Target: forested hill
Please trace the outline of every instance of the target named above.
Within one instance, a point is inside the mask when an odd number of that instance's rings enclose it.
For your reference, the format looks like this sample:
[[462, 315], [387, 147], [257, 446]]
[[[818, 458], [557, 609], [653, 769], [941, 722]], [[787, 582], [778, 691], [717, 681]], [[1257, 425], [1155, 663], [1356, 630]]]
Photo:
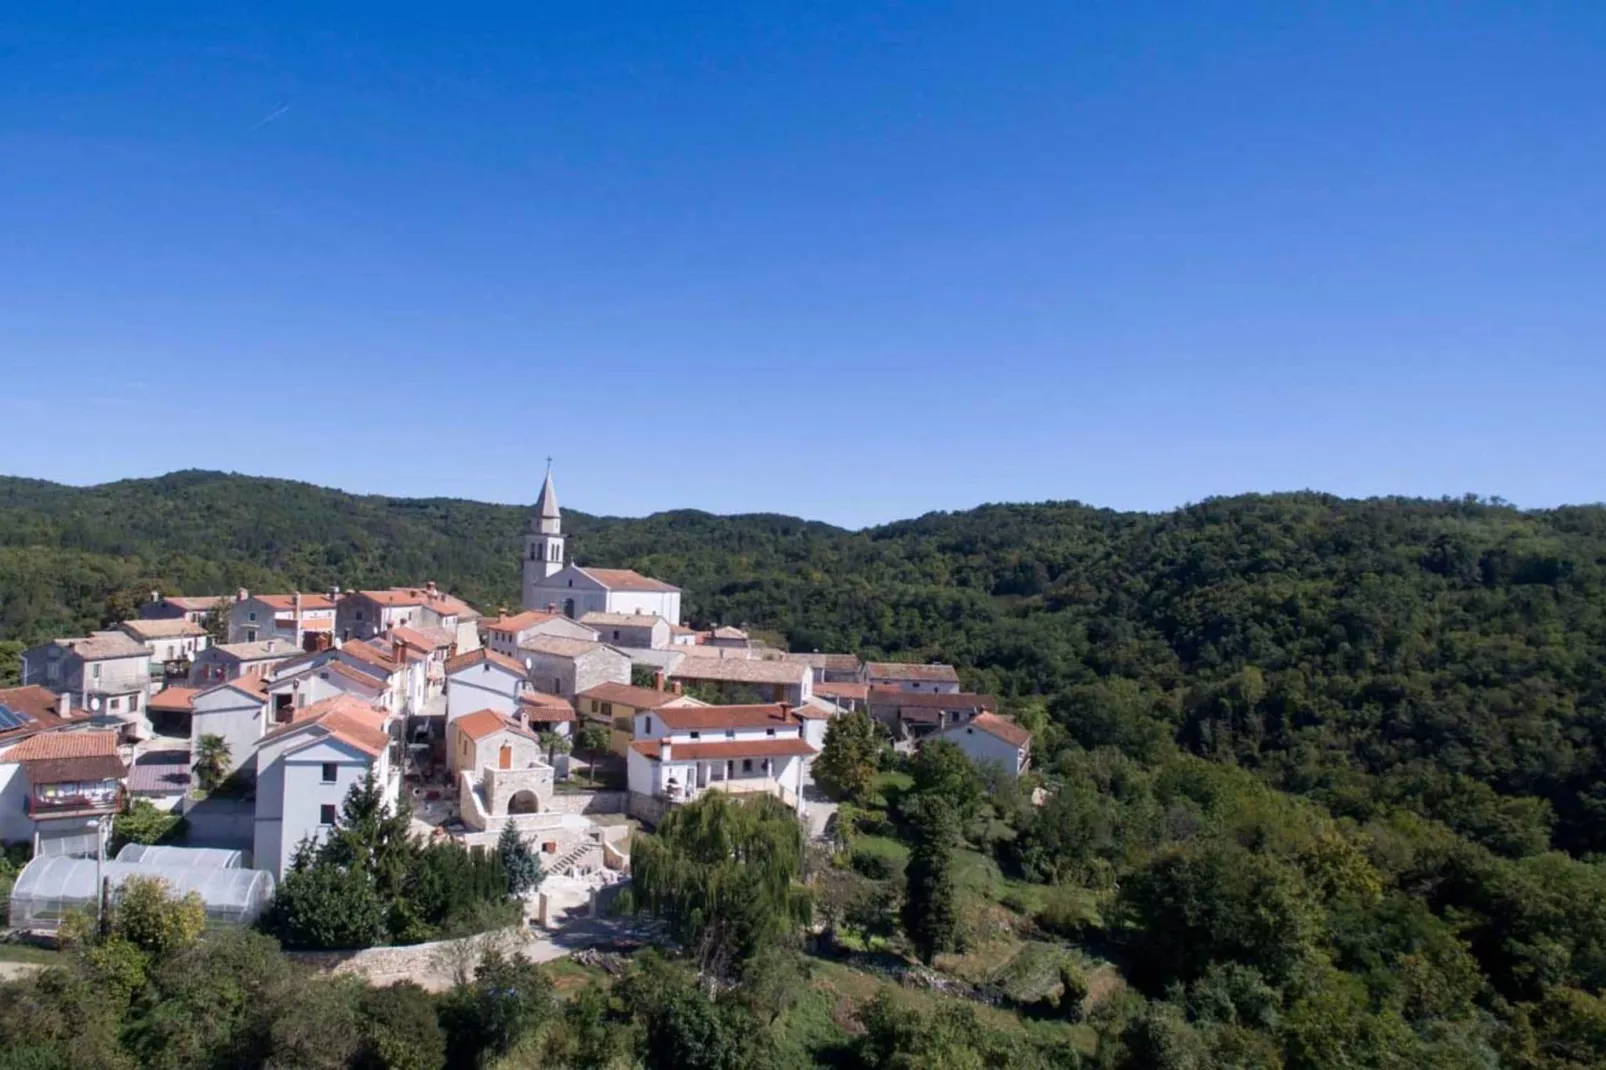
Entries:
[[[1023, 703], [1037, 695], [1078, 742], [1140, 752], [1172, 739], [1204, 754], [1236, 761], [1344, 812], [1388, 791], [1504, 850], [1520, 853], [1541, 844], [1555, 808], [1555, 842], [1576, 849], [1606, 849], [1606, 507], [1526, 512], [1480, 501], [1362, 500], [1295, 494], [1215, 499], [1164, 514], [1121, 513], [1068, 503], [986, 507], [854, 532], [780, 516], [673, 512], [632, 520], [564, 513], [575, 561], [636, 568], [683, 586], [690, 620], [743, 623], [779, 632], [797, 649], [843, 649], [955, 661], [973, 685]], [[455, 500], [360, 497], [287, 481], [187, 472], [82, 489], [16, 479], [0, 481], [0, 637], [26, 640], [84, 629], [125, 612], [142, 593], [369, 586], [433, 579], [489, 610], [517, 603], [519, 546], [529, 509]]]

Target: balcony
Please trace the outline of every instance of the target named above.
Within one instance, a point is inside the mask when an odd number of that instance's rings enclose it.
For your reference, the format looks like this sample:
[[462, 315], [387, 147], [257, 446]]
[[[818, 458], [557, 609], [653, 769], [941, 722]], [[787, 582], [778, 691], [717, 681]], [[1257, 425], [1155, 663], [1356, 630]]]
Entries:
[[29, 795], [27, 807], [30, 818], [45, 819], [114, 814], [120, 807], [122, 799], [122, 787], [118, 781], [107, 780], [98, 782], [74, 782], [38, 785]]

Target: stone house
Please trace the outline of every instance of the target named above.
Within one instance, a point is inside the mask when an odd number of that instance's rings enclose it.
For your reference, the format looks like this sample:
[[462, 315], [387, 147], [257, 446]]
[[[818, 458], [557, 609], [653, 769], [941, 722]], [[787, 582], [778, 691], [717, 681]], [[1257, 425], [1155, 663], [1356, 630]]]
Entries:
[[938, 663], [923, 664], [896, 662], [872, 662], [864, 664], [863, 681], [873, 688], [892, 688], [915, 692], [956, 693], [960, 691], [960, 681], [956, 670], [950, 665]]
[[620, 651], [600, 643], [546, 636], [538, 636], [521, 645], [518, 656], [527, 666], [527, 678], [536, 690], [568, 698], [606, 682], [628, 683], [631, 677], [631, 659]]
[[231, 643], [248, 643], [271, 638], [287, 642], [295, 649], [314, 650], [328, 645], [334, 635], [336, 608], [335, 599], [328, 595], [294, 592], [287, 594], [253, 594], [245, 589], [240, 589], [229, 607], [229, 639]]
[[582, 616], [580, 623], [595, 630], [601, 641], [615, 646], [661, 650], [671, 646], [671, 626], [664, 618], [653, 615], [602, 612], [594, 611]]
[[517, 658], [519, 647], [524, 643], [539, 636], [543, 636], [599, 642], [600, 636], [596, 630], [554, 612], [536, 611], [532, 610], [486, 622], [482, 625], [485, 645], [506, 656]]
[[245, 676], [266, 677], [275, 666], [303, 652], [287, 640], [268, 638], [251, 642], [212, 645], [199, 652], [192, 664], [189, 679], [191, 686], [204, 686]]
[[97, 631], [85, 637], [57, 639], [23, 651], [20, 684], [42, 686], [58, 695], [71, 695], [73, 704], [93, 715], [113, 716], [124, 724], [124, 736], [135, 740], [150, 736], [150, 727], [144, 703], [154, 689], [151, 654], [147, 647], [122, 631]]
[[801, 663], [752, 658], [685, 656], [668, 671], [668, 677], [688, 688], [697, 687], [712, 691], [734, 700], [781, 702], [794, 706], [803, 704], [812, 694], [813, 675], [810, 666]]
[[521, 825], [520, 817], [545, 813], [551, 808], [554, 791], [554, 769], [545, 761], [539, 740], [532, 731], [495, 712], [486, 709], [453, 720], [448, 727], [448, 762], [458, 780], [460, 813], [465, 825], [476, 830], [497, 831], [509, 820]]

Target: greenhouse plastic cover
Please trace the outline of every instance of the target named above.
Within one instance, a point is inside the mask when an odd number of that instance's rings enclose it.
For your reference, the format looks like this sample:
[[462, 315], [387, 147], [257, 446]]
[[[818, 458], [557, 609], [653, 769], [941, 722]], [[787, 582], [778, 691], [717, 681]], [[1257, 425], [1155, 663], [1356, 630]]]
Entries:
[[116, 861], [160, 866], [221, 868], [236, 869], [243, 868], [241, 851], [219, 848], [189, 848], [160, 845], [155, 846], [130, 843], [122, 847], [116, 856]]
[[[271, 874], [265, 871], [198, 866], [162, 866], [112, 860], [101, 864], [101, 873], [115, 888], [133, 876], [158, 877], [166, 882], [171, 893], [181, 896], [195, 891], [203, 901], [209, 920], [247, 924], [256, 918], [271, 900], [275, 884]], [[11, 892], [11, 925], [15, 928], [31, 928], [36, 921], [58, 920], [62, 912], [71, 907], [95, 902], [97, 895], [97, 862], [93, 859], [58, 857], [37, 858], [29, 862], [19, 875]]]

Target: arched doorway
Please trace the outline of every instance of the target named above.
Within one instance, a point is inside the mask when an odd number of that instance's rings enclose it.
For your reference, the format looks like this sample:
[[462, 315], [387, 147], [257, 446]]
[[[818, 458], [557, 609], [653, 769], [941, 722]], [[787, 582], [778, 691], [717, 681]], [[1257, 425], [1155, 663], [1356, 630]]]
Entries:
[[521, 790], [511, 797], [508, 804], [508, 815], [537, 813], [539, 809], [539, 801], [535, 793], [529, 790]]

